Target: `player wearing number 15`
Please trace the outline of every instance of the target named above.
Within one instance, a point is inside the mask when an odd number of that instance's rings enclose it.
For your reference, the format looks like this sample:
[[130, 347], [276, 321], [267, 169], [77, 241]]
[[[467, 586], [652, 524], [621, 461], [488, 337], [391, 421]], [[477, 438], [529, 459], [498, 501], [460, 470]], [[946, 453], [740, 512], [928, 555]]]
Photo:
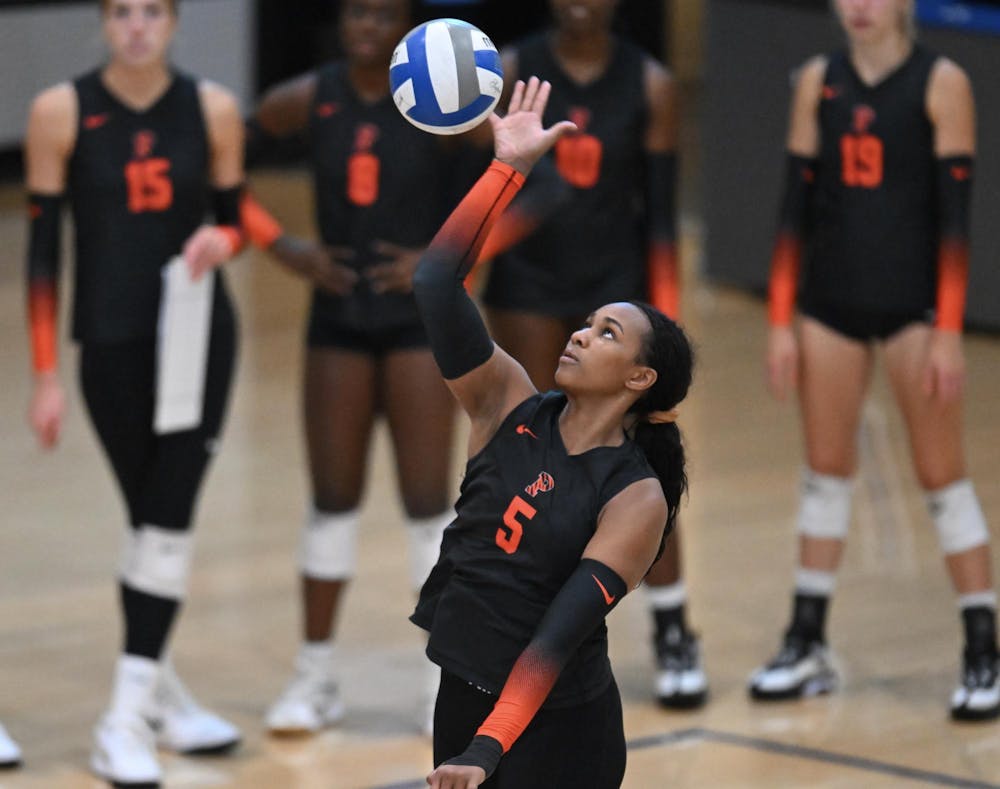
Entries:
[[[125, 500], [128, 520], [119, 583], [125, 630], [109, 708], [96, 729], [92, 768], [117, 784], [157, 784], [160, 778], [154, 740], [154, 725], [161, 745], [184, 752], [226, 749], [240, 739], [235, 727], [195, 705], [167, 664], [161, 665], [172, 623], [184, 598], [191, 553], [191, 525], [195, 501], [222, 424], [235, 358], [235, 320], [221, 277], [213, 270], [232, 256], [240, 244], [239, 207], [243, 153], [242, 121], [234, 99], [226, 90], [175, 71], [166, 57], [179, 18], [176, 0], [103, 0], [100, 7], [109, 58], [104, 67], [41, 92], [32, 105], [26, 140], [26, 165], [31, 217], [28, 268], [29, 312], [35, 379], [29, 419], [43, 448], [56, 445], [65, 412], [56, 351], [62, 201], [68, 197], [75, 228], [75, 278], [72, 331], [81, 346], [79, 375], [87, 410]], [[215, 277], [200, 425], [162, 435], [154, 432], [157, 316], [161, 297], [161, 268], [181, 254], [193, 278]], [[203, 224], [211, 208], [217, 224]]]
[[428, 779], [432, 788], [582, 786], [597, 789], [619, 787], [624, 773], [625, 751], [621, 704], [608, 659], [605, 617], [623, 596], [639, 583], [661, 550], [685, 489], [684, 454], [673, 408], [685, 397], [691, 381], [693, 352], [678, 325], [651, 306], [636, 302], [616, 302], [599, 308], [572, 334], [558, 362], [555, 381], [560, 390], [539, 395], [523, 367], [492, 341], [462, 284], [494, 222], [519, 189], [531, 167], [573, 124], [562, 122], [545, 131], [541, 122], [551, 86], [532, 77], [528, 84], [516, 82], [506, 117], [492, 116], [496, 160], [448, 219], [422, 258], [414, 280], [415, 293], [438, 366], [452, 392], [471, 420], [469, 458], [454, 521], [445, 531], [439, 558], [422, 590], [412, 621], [429, 631], [428, 656], [443, 669], [433, 724], [435, 770]]
[[[888, 374], [907, 429], [918, 480], [923, 489], [962, 614], [965, 633], [963, 678], [950, 700], [954, 718], [983, 719], [1000, 715], [1000, 686], [988, 527], [965, 469], [961, 437], [961, 398], [964, 368], [961, 340], [967, 272], [967, 222], [975, 138], [974, 105], [969, 81], [960, 67], [914, 43], [912, 0], [835, 0], [834, 6], [848, 37], [847, 51], [809, 61], [801, 71], [794, 95], [788, 144], [789, 164], [781, 227], [772, 265], [768, 370], [770, 388], [779, 398], [798, 385], [807, 454], [798, 523], [800, 549], [793, 612], [780, 654], [751, 677], [750, 692], [757, 699], [789, 698], [832, 690], [837, 681], [827, 655], [824, 632], [827, 609], [848, 528], [859, 419], [873, 361], [872, 341], [882, 341]], [[801, 247], [805, 249], [799, 332], [791, 328]]]

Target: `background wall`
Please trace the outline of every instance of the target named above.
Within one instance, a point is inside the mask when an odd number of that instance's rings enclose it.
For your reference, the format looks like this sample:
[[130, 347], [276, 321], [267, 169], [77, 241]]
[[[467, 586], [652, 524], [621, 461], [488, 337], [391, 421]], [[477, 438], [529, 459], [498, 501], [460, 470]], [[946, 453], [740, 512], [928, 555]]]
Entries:
[[[78, 2], [46, 2], [42, 0], [27, 4], [0, 6], [0, 120], [0, 149], [20, 145], [31, 99], [41, 89], [96, 66], [104, 56], [97, 0]], [[253, 74], [254, 0], [184, 0], [181, 6], [180, 25], [174, 48], [174, 58], [185, 70], [227, 85], [248, 107], [254, 93]]]

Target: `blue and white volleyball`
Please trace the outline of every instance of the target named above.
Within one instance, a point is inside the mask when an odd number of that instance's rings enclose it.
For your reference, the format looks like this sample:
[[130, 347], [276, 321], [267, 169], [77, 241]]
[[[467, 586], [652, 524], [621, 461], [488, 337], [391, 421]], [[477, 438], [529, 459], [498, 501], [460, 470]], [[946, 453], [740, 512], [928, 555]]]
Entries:
[[408, 121], [420, 129], [437, 134], [460, 134], [482, 123], [493, 110], [503, 90], [503, 72], [499, 53], [489, 37], [476, 27], [464, 21], [453, 19], [436, 19], [412, 29], [395, 48], [390, 64], [390, 87], [396, 107]]

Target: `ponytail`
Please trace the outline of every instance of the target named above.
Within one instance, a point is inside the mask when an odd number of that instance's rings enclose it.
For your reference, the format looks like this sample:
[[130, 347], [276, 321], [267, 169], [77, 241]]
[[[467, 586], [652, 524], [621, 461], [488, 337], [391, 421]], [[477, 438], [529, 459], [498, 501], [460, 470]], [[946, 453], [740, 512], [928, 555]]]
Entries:
[[690, 342], [679, 325], [649, 304], [634, 301], [630, 303], [645, 314], [650, 323], [651, 329], [644, 339], [640, 361], [657, 371], [657, 380], [644, 396], [635, 402], [628, 412], [637, 418], [629, 433], [633, 441], [640, 447], [658, 479], [667, 504], [668, 514], [657, 558], [663, 549], [663, 542], [675, 526], [682, 496], [686, 492], [688, 483], [685, 467], [685, 453], [681, 433], [675, 420], [650, 419], [651, 415], [671, 411], [686, 397], [692, 378], [694, 355]]

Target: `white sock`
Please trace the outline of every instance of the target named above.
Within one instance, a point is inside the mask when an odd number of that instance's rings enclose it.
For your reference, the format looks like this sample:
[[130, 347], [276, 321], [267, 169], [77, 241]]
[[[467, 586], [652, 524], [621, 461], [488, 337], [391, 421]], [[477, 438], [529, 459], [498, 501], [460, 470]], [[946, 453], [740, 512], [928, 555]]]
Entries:
[[148, 708], [156, 688], [160, 667], [158, 662], [151, 659], [127, 654], [123, 654], [117, 659], [114, 675], [109, 712], [113, 716], [130, 717], [139, 715]]
[[296, 667], [299, 671], [313, 675], [331, 675], [334, 653], [334, 643], [331, 639], [324, 641], [306, 641], [301, 644], [296, 660]]
[[687, 601], [686, 585], [682, 579], [672, 584], [664, 586], [654, 586], [647, 583], [644, 585], [648, 605], [653, 611], [678, 608], [685, 605]]
[[975, 607], [997, 609], [997, 593], [993, 589], [984, 591], [960, 595], [957, 600], [958, 606], [961, 610]]
[[831, 597], [836, 585], [836, 576], [834, 572], [798, 567], [795, 574], [795, 592], [815, 596]]

